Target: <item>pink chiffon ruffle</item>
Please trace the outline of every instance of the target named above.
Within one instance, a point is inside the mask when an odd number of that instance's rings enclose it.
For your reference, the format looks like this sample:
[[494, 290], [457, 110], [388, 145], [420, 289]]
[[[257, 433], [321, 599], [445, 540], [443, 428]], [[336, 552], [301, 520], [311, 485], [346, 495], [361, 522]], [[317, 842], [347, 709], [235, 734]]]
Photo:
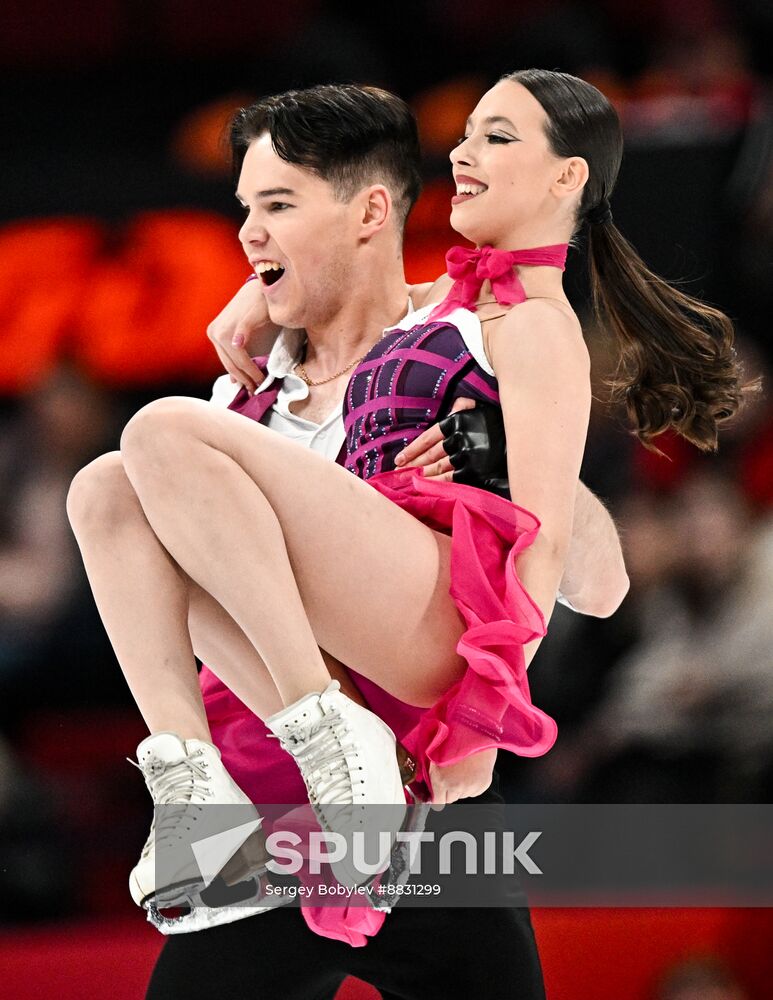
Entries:
[[456, 648], [469, 665], [465, 675], [435, 705], [421, 713], [418, 723], [401, 740], [418, 761], [417, 777], [430, 791], [429, 764], [450, 765], [472, 754], [490, 748], [505, 749], [522, 756], [535, 757], [546, 753], [556, 740], [557, 723], [531, 702], [522, 645], [546, 634], [543, 614], [522, 585], [515, 568], [516, 557], [533, 543], [541, 523], [532, 513], [494, 494], [462, 484], [425, 478], [421, 468], [380, 473], [367, 480], [375, 489], [432, 528], [452, 535], [450, 594], [467, 627]]

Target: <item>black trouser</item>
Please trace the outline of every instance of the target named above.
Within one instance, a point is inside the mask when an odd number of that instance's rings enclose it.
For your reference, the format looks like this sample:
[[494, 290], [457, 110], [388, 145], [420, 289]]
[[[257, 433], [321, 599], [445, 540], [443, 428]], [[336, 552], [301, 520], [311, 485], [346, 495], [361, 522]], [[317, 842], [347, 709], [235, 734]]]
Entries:
[[147, 996], [150, 1000], [318, 1000], [331, 1000], [349, 973], [377, 987], [385, 1000], [544, 1000], [541, 970], [527, 909], [402, 909], [398, 906], [387, 918], [382, 930], [362, 948], [321, 937], [308, 929], [298, 908], [282, 908], [200, 932], [169, 937], [154, 970]]
[[[542, 975], [528, 909], [520, 907], [430, 909], [398, 905], [387, 917], [381, 930], [360, 948], [317, 935], [306, 926], [299, 908], [281, 908], [208, 930], [170, 937], [161, 953], [151, 980], [146, 1000], [331, 1000], [347, 975], [354, 975], [380, 989], [384, 1000], [519, 1000], [545, 1000]], [[500, 802], [497, 778], [491, 789], [475, 802]]]

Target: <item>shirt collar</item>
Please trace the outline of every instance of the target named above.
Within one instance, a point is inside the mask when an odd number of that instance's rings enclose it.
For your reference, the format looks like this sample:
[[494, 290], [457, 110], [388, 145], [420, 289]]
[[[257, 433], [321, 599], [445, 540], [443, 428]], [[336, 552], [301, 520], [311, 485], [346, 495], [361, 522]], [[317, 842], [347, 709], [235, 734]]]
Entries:
[[304, 330], [283, 328], [280, 332], [272, 347], [268, 357], [266, 366], [267, 376], [257, 388], [257, 394], [270, 387], [275, 380], [281, 380], [293, 374], [293, 367], [300, 359], [305, 337]]
[[293, 367], [300, 359], [305, 338], [304, 330], [282, 329], [272, 348], [267, 361], [267, 373], [274, 378], [282, 378], [292, 373]]

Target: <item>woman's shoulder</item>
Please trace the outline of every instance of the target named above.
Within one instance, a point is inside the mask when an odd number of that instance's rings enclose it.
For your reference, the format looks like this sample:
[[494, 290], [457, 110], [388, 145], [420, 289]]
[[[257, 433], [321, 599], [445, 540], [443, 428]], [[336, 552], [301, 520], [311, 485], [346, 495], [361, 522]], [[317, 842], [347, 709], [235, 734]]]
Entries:
[[[386, 330], [385, 335], [394, 334], [399, 331], [406, 332], [415, 331], [420, 335], [431, 329], [434, 333], [441, 328], [452, 329], [461, 340], [472, 358], [485, 373], [493, 377], [494, 373], [484, 350], [482, 321], [477, 313], [458, 306], [434, 321], [430, 317], [435, 307], [446, 297], [447, 289], [439, 298], [434, 294], [428, 298], [425, 304], [419, 307], [414, 300], [414, 310], [396, 325]], [[435, 341], [432, 349], [434, 354], [444, 349]], [[458, 341], [449, 341], [450, 349], [456, 353]]]
[[559, 358], [583, 369], [589, 369], [590, 358], [579, 318], [569, 304], [559, 299], [534, 297], [511, 309], [496, 322], [484, 325], [484, 346], [494, 368], [508, 364], [508, 360], [515, 364], [529, 358], [549, 364]]

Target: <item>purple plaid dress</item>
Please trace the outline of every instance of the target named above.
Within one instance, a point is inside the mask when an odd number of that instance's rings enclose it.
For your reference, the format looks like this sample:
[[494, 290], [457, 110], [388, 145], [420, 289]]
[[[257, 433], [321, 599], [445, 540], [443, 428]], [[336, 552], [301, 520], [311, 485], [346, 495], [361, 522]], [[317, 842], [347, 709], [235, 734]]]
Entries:
[[[348, 385], [343, 408], [347, 448], [346, 467], [363, 479], [395, 468], [394, 459], [397, 453], [429, 427], [449, 414], [455, 400], [463, 396], [494, 405], [499, 405], [497, 382], [484, 355], [479, 321], [471, 314], [458, 310], [454, 317], [461, 321], [475, 354], [471, 350], [458, 327], [446, 319], [405, 329], [400, 327], [387, 332], [355, 370]], [[412, 315], [414, 319], [420, 318], [426, 309]]]

